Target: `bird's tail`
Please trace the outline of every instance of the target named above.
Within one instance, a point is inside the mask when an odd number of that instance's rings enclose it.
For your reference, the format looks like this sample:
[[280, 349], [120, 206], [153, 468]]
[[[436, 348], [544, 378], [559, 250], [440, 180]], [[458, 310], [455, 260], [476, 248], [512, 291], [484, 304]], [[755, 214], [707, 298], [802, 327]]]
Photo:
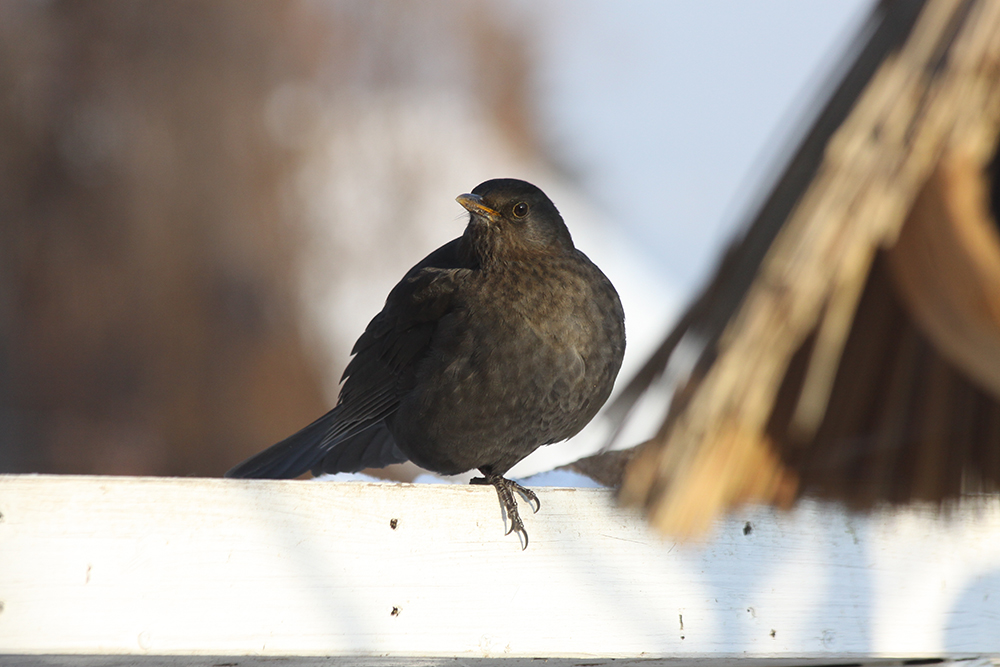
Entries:
[[297, 477], [311, 470], [315, 474], [343, 472], [356, 472], [368, 468], [378, 468], [408, 460], [397, 446], [383, 420], [348, 424], [342, 419], [341, 410], [338, 406], [303, 429], [234, 467], [224, 475], [230, 478], [289, 479]]
[[328, 437], [332, 428], [337, 424], [339, 408], [335, 408], [312, 423], [290, 436], [237, 465], [224, 474], [228, 478], [285, 479], [295, 478], [316, 467], [336, 443]]

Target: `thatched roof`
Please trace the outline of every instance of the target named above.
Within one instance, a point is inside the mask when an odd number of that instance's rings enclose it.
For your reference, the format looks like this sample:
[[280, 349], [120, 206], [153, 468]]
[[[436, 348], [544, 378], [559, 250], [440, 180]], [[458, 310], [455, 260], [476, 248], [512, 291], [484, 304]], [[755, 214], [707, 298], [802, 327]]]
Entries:
[[[659, 434], [635, 452], [609, 457], [620, 464], [628, 458], [620, 497], [645, 509], [656, 526], [680, 535], [700, 531], [719, 513], [740, 502], [757, 501], [786, 506], [804, 495], [833, 498], [864, 509], [881, 501], [942, 500], [975, 488], [1000, 485], [1000, 239], [988, 208], [987, 177], [1000, 123], [1000, 2], [984, 0], [885, 1], [874, 9], [828, 102], [743, 236], [730, 247], [716, 273], [615, 406], [624, 413], [674, 360], [679, 345], [698, 350], [695, 363], [677, 387]], [[594, 460], [579, 467], [593, 471]]]

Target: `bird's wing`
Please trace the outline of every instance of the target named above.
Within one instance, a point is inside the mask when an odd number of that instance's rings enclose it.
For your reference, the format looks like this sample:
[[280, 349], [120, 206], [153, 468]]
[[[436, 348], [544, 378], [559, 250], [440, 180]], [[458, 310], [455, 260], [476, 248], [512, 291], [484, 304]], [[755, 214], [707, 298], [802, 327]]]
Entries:
[[411, 387], [416, 366], [428, 349], [439, 319], [451, 309], [455, 290], [468, 269], [458, 267], [457, 240], [440, 248], [414, 267], [390, 293], [383, 309], [370, 323], [351, 351], [354, 356], [344, 372], [342, 390], [336, 407], [298, 432], [235, 467], [227, 473], [227, 477], [293, 478], [311, 469], [314, 473], [355, 471], [363, 467], [379, 467], [406, 460], [382, 422], [395, 411], [403, 394]]
[[372, 320], [352, 350], [354, 356], [346, 368], [342, 379], [343, 385], [338, 404], [344, 424], [370, 424], [382, 420], [395, 410], [401, 398], [413, 385], [417, 366], [428, 350], [440, 320], [453, 308], [455, 295], [463, 278], [467, 277], [470, 269], [438, 265], [447, 263], [438, 254], [449, 248], [449, 244], [414, 267], [391, 292], [382, 311]]

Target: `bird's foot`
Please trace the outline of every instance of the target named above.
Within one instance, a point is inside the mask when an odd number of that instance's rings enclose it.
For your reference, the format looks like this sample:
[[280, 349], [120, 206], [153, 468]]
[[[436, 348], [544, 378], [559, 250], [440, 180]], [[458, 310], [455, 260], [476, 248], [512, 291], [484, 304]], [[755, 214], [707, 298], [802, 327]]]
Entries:
[[533, 512], [537, 512], [540, 507], [540, 501], [535, 493], [514, 481], [495, 474], [489, 474], [482, 478], [473, 478], [470, 483], [475, 484], [491, 484], [496, 489], [501, 506], [510, 522], [509, 527], [505, 534], [516, 533], [522, 542], [522, 551], [528, 547], [528, 535], [518, 512], [517, 502], [513, 494], [514, 490], [520, 495], [532, 506]]
[[540, 501], [536, 494], [531, 490], [512, 480], [503, 480], [510, 485], [512, 489], [518, 493], [523, 498], [527, 501], [532, 508], [533, 513], [537, 513], [540, 508]]

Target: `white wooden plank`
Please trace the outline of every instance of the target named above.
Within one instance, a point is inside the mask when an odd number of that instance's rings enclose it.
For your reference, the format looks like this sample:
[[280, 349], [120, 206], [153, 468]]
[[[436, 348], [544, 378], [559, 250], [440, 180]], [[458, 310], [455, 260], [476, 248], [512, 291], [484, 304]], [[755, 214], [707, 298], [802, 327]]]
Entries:
[[812, 659], [752, 659], [655, 658], [620, 659], [590, 658], [428, 658], [294, 656], [226, 656], [102, 655], [98, 656], [78, 655], [19, 655], [15, 656], [1, 656], [3, 667], [291, 667], [323, 667], [347, 665], [351, 667], [437, 667], [441, 665], [452, 667], [749, 667], [861, 667], [914, 667], [918, 665], [932, 665], [936, 667], [1000, 667], [1000, 660], [985, 658], [963, 659], [959, 661], [938, 660], [926, 661], [877, 660], [846, 664]]
[[669, 658], [683, 662], [755, 658], [763, 664], [862, 661], [883, 658], [1000, 656], [1000, 502], [991, 497], [941, 516], [927, 508], [885, 512], [854, 518], [828, 506], [807, 503], [789, 515], [756, 508], [721, 523], [712, 540], [702, 545], [663, 543], [637, 516], [613, 506], [611, 494], [603, 490], [541, 489], [542, 512], [525, 517], [532, 544], [523, 553], [513, 536], [504, 537], [499, 506], [491, 487], [104, 477], [0, 476], [0, 663], [54, 654], [70, 656], [342, 656], [361, 660], [419, 658]]

